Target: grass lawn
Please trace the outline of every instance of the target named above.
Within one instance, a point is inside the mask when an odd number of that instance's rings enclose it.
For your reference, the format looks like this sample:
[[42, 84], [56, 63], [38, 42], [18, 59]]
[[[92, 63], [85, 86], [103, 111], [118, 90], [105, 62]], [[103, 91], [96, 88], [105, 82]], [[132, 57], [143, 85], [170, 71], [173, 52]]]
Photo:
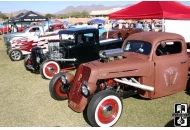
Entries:
[[[25, 70], [23, 63], [23, 60], [18, 62], [12, 62], [6, 53], [6, 48], [4, 44], [3, 40], [0, 40], [0, 127], [7, 127], [16, 126], [20, 127], [29, 126], [42, 126], [52, 127], [57, 126], [64, 127], [69, 126], [67, 127], [76, 126], [83, 127], [90, 126], [84, 121], [82, 113], [76, 113], [71, 110], [68, 106], [67, 101], [56, 101], [52, 99], [49, 93], [49, 80], [42, 79], [40, 75], [31, 73]], [[186, 103], [190, 104], [190, 96], [184, 92], [181, 92], [176, 94], [158, 99], [150, 100], [139, 99], [138, 97], [131, 97], [123, 100], [124, 109], [121, 117], [115, 126], [118, 127], [129, 127], [139, 126], [137, 127], [146, 126], [146, 127], [153, 126], [157, 126], [161, 127], [166, 125], [169, 121], [173, 119], [172, 114], [174, 111], [174, 103]]]

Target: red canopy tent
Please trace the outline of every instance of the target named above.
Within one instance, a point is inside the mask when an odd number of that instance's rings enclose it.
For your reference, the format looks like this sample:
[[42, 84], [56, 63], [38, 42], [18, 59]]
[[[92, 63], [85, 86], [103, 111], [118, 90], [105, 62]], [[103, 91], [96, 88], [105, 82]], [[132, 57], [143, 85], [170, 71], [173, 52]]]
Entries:
[[175, 20], [176, 19], [185, 20], [189, 20], [190, 18], [190, 8], [178, 2], [170, 1], [143, 1], [131, 6], [113, 13], [109, 15], [109, 19], [171, 19]]

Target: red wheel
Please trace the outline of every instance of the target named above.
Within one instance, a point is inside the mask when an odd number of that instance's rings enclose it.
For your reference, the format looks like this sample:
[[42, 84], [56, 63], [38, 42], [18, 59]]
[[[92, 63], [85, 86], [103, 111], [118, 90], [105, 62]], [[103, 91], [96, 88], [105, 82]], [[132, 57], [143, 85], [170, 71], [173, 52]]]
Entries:
[[[115, 118], [117, 116], [119, 107], [116, 100], [115, 100], [110, 97], [107, 98], [109, 99], [103, 100], [101, 101], [97, 107], [95, 114], [95, 118], [97, 121], [98, 122], [99, 120], [99, 123], [106, 124], [107, 124], [113, 121]], [[112, 110], [110, 111], [107, 110]]]
[[112, 126], [117, 122], [121, 115], [123, 107], [122, 104], [122, 102], [118, 94], [113, 91], [107, 90], [105, 90], [98, 93], [94, 96], [92, 98], [87, 108], [87, 117], [89, 121], [92, 126], [108, 126], [106, 127]]
[[31, 56], [29, 53], [25, 58], [24, 61], [24, 66], [26, 70], [31, 70], [26, 66], [28, 65], [32, 65]]
[[55, 90], [56, 94], [60, 97], [67, 97], [67, 95], [61, 88], [61, 87], [63, 84], [61, 78], [59, 78], [55, 85]]
[[46, 78], [47, 79], [52, 79], [54, 75], [60, 72], [60, 67], [58, 63], [54, 61], [47, 61], [49, 62], [45, 62], [41, 65], [40, 70], [41, 68], [41, 73], [42, 77]]
[[68, 97], [67, 93], [68, 89], [69, 86], [64, 84], [63, 83], [61, 79], [61, 77], [65, 74], [62, 72], [57, 74], [51, 79], [51, 80], [49, 84], [49, 91], [52, 98], [56, 100], [64, 100], [68, 98]]

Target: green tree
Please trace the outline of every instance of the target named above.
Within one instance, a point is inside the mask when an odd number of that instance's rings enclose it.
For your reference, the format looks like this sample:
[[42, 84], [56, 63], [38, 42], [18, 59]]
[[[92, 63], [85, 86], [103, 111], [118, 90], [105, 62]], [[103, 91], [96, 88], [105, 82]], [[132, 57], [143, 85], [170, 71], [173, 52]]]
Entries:
[[90, 12], [84, 11], [82, 12], [81, 13], [81, 17], [84, 18], [89, 17], [90, 14], [88, 13]]
[[66, 14], [64, 14], [60, 15], [60, 18], [67, 18], [71, 17], [80, 18], [84, 18], [89, 17], [89, 12], [85, 11], [79, 12], [74, 11]]
[[51, 14], [50, 15], [49, 13], [45, 15], [45, 17], [49, 18], [52, 19], [50, 18], [55, 18], [55, 15]]
[[0, 13], [0, 18], [5, 19], [7, 16], [1, 12]]

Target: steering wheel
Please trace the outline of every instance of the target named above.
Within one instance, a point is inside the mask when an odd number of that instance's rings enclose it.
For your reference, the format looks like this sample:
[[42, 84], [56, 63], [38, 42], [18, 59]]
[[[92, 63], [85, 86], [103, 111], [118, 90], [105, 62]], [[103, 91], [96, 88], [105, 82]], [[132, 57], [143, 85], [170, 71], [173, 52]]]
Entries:
[[161, 56], [159, 55], [164, 55], [164, 53], [159, 49], [156, 50], [156, 55]]

